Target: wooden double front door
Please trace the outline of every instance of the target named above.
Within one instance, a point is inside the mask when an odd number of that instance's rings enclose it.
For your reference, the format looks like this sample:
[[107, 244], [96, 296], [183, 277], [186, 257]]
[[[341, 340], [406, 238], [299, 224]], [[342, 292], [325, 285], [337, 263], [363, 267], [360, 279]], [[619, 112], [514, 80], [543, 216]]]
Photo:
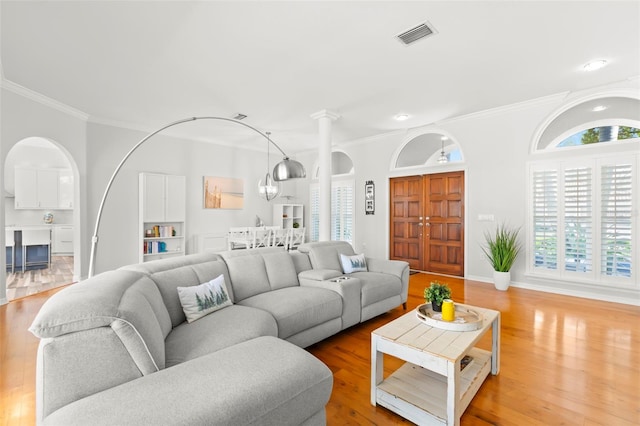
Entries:
[[412, 269], [458, 276], [463, 276], [464, 272], [464, 171], [426, 175], [390, 178], [390, 259], [408, 261]]

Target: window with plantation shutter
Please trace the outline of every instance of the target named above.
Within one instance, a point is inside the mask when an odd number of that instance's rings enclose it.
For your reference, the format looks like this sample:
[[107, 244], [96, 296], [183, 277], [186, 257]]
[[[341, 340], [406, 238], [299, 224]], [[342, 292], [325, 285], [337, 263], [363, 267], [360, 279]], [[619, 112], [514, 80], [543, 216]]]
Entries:
[[557, 268], [557, 244], [558, 198], [558, 179], [556, 170], [542, 170], [533, 172], [533, 212], [534, 268], [548, 269], [553, 270]]
[[592, 239], [592, 173], [590, 167], [580, 167], [578, 168], [569, 168], [564, 171], [564, 231], [565, 253], [564, 257], [565, 263], [564, 267], [566, 271], [583, 272], [591, 272], [593, 260]]
[[[331, 189], [331, 240], [338, 241], [346, 241], [353, 244], [354, 204], [354, 183], [352, 179], [345, 181], [333, 181]], [[311, 241], [319, 241], [319, 185], [313, 184], [310, 189], [311, 201], [310, 199], [311, 212], [310, 237]]]
[[633, 206], [632, 202], [633, 186], [633, 169], [631, 164], [618, 164], [616, 165], [603, 165], [601, 171], [601, 240], [600, 244], [601, 274], [611, 276], [631, 277], [632, 269], [632, 263]]
[[636, 269], [639, 263], [638, 236], [639, 219], [637, 213], [638, 176], [637, 171], [640, 155], [634, 155], [601, 157], [593, 155], [564, 162], [541, 162], [530, 165], [529, 183], [530, 225], [528, 239], [530, 249], [527, 259], [527, 270], [530, 274], [609, 285], [629, 285], [637, 281]]

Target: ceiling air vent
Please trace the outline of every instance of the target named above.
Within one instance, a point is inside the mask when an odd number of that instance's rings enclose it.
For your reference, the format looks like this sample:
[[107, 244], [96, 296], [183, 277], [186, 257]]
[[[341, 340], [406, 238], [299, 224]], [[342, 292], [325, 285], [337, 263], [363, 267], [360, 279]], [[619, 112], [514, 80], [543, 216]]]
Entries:
[[425, 22], [396, 36], [400, 41], [406, 45], [409, 45], [428, 36], [432, 35], [436, 33], [432, 26], [426, 22]]
[[248, 117], [247, 116], [247, 115], [240, 113], [236, 114], [233, 118], [236, 120], [242, 120]]

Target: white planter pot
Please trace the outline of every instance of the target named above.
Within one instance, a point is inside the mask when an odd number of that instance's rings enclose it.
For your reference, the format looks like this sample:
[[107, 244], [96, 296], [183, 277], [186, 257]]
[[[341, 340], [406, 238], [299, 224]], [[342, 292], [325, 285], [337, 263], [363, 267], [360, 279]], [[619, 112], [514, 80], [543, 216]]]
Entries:
[[510, 272], [504, 272], [494, 271], [493, 276], [495, 288], [498, 290], [505, 291], [509, 289], [511, 277]]

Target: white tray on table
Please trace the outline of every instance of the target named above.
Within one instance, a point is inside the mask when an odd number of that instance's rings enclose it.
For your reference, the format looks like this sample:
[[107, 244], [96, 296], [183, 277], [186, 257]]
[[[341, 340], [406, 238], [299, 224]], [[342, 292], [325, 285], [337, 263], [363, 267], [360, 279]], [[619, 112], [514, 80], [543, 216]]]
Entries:
[[455, 319], [452, 321], [446, 321], [442, 319], [442, 312], [433, 311], [431, 303], [428, 303], [417, 306], [416, 311], [418, 319], [428, 325], [433, 327], [451, 331], [474, 331], [482, 327], [483, 319], [481, 314], [474, 310], [463, 306], [455, 305]]

